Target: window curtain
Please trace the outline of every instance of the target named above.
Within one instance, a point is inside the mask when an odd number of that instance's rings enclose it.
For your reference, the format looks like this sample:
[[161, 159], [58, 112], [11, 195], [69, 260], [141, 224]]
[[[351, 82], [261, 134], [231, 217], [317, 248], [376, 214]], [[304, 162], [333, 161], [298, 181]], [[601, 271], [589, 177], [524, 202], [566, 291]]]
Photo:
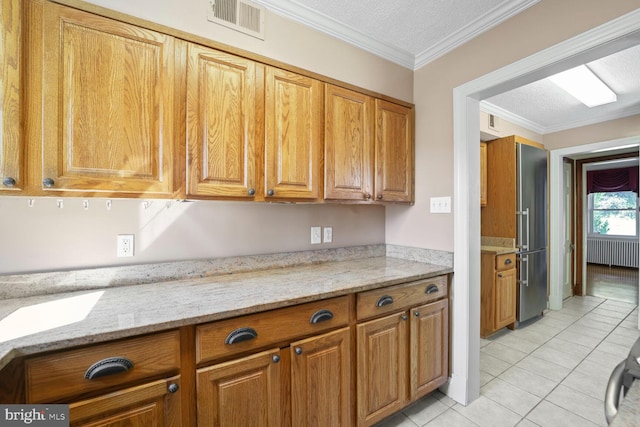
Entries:
[[638, 194], [638, 180], [639, 166], [625, 168], [587, 171], [587, 193], [608, 192], [613, 192], [632, 191]]

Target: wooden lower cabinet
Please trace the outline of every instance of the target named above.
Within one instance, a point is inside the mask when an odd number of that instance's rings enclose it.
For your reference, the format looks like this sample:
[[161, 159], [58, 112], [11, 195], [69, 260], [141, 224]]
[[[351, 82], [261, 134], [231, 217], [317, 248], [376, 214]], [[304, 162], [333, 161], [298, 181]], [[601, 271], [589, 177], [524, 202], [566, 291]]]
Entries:
[[515, 258], [515, 253], [503, 254], [499, 255], [493, 252], [482, 252], [481, 257], [481, 316], [480, 335], [484, 338], [504, 327], [514, 328], [516, 319], [517, 273]]
[[429, 393], [446, 382], [448, 378], [448, 358], [449, 340], [448, 317], [448, 300], [441, 300], [436, 302], [424, 305], [411, 310], [412, 312], [410, 328], [411, 340], [411, 363], [410, 386], [411, 400], [417, 399]]
[[407, 386], [408, 316], [407, 312], [400, 312], [378, 319], [370, 321], [357, 325], [357, 398], [358, 426], [370, 425], [400, 410], [407, 402]]
[[449, 343], [448, 318], [448, 299], [444, 299], [357, 325], [357, 386], [358, 426], [369, 426], [398, 411], [411, 402], [431, 392], [446, 382], [448, 378], [448, 347]]
[[89, 426], [96, 427], [100, 426], [119, 427], [167, 427], [181, 425], [182, 419], [180, 401], [180, 380], [179, 376], [145, 384], [94, 398], [69, 404], [70, 426]]
[[332, 332], [291, 343], [290, 347], [282, 349], [277, 348], [231, 361], [200, 369], [197, 373], [197, 410], [198, 426], [275, 426], [351, 426], [351, 386], [350, 329], [346, 327]]
[[197, 417], [199, 426], [282, 426], [281, 376], [280, 349], [274, 349], [236, 360], [219, 364], [198, 370], [196, 378], [197, 388]]

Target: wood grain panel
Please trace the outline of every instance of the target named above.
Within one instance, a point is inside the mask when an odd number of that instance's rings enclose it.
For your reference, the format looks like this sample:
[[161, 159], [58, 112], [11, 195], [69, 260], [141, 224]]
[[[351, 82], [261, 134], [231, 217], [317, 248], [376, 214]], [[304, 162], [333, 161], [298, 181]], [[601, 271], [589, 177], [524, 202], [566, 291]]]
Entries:
[[351, 425], [351, 388], [350, 331], [348, 327], [323, 335], [292, 343], [290, 347], [291, 367], [291, 374], [292, 426], [322, 427], [327, 426], [342, 426], [347, 427]]
[[408, 323], [406, 319], [406, 312], [402, 312], [357, 325], [357, 398], [358, 426], [369, 426], [402, 408], [408, 401], [407, 367], [408, 347]]
[[271, 67], [267, 67], [265, 84], [266, 120], [266, 138], [265, 153], [266, 169], [265, 196], [269, 199], [277, 198], [292, 199], [309, 199], [316, 200], [321, 198], [322, 184], [323, 112], [324, 103], [323, 88], [324, 84], [320, 81]]
[[448, 300], [441, 300], [411, 310], [411, 354], [410, 371], [411, 401], [419, 398], [436, 389], [446, 382], [448, 378], [448, 351], [449, 347], [448, 312]]
[[481, 236], [516, 238], [516, 147], [513, 137], [503, 138], [488, 142], [487, 149], [487, 205], [482, 209], [481, 222]]
[[498, 271], [511, 269], [515, 268], [516, 264], [516, 253], [509, 253], [507, 254], [495, 255], [495, 270]]
[[352, 200], [372, 200], [373, 182], [372, 178], [373, 170], [373, 98], [363, 94], [332, 85], [326, 85], [325, 108], [325, 199]]
[[[427, 302], [446, 297], [448, 292], [448, 277], [445, 275], [431, 278], [383, 288], [365, 292], [358, 293], [356, 307], [358, 320], [360, 320], [408, 308], [409, 306], [422, 304]], [[393, 302], [384, 305], [380, 305], [386, 297], [386, 302], [390, 301], [389, 296]]]
[[45, 2], [44, 10], [43, 92], [45, 96], [43, 115], [44, 140], [43, 177], [54, 179], [54, 190], [86, 190], [111, 193], [149, 193], [170, 194], [173, 188], [173, 169], [174, 143], [173, 139], [174, 39], [162, 34], [51, 3]]
[[494, 329], [496, 330], [514, 323], [516, 319], [516, 304], [517, 282], [517, 270], [513, 268], [509, 270], [496, 272], [495, 283], [495, 314]]
[[[23, 132], [22, 134], [21, 103], [23, 86], [21, 75], [23, 70], [21, 54], [22, 48], [22, 23], [21, 2], [17, 0], [2, 0], [1, 4], [0, 27], [0, 156], [0, 194], [18, 193], [25, 187]], [[10, 184], [11, 179], [15, 182]]]
[[495, 263], [495, 253], [483, 253], [481, 255], [481, 301], [480, 336], [484, 338], [494, 332], [495, 307], [494, 298]]
[[254, 198], [256, 191], [256, 166], [259, 164], [255, 147], [263, 142], [257, 139], [256, 130], [258, 112], [256, 89], [262, 86], [257, 84], [256, 67], [263, 66], [252, 61], [193, 44], [189, 44], [188, 50], [187, 109], [187, 126], [189, 178], [188, 191], [190, 195], [200, 195], [217, 197]]
[[[73, 350], [65, 351], [28, 359], [25, 364], [27, 403], [47, 403], [63, 401], [72, 396], [79, 396], [128, 384], [141, 379], [156, 377], [164, 373], [177, 372], [180, 367], [180, 343], [179, 330], [128, 339]], [[128, 371], [89, 380], [85, 379], [85, 373], [90, 366], [108, 357], [125, 357], [135, 365]]]
[[[326, 331], [334, 328], [343, 326], [348, 323], [349, 315], [348, 297], [344, 296], [275, 310], [248, 315], [197, 326], [196, 331], [196, 362], [200, 363], [247, 352], [259, 350], [266, 347]], [[258, 335], [253, 339], [230, 344], [224, 344], [226, 339], [230, 333], [241, 328], [252, 328]], [[314, 324], [310, 323], [311, 317], [320, 310], [328, 310], [333, 314], [333, 318]]]
[[[70, 426], [74, 427], [78, 426], [131, 427], [169, 427], [181, 424], [180, 385], [180, 379], [179, 376], [161, 380], [116, 392], [95, 398], [75, 403], [69, 405]], [[170, 385], [178, 385], [178, 390], [173, 393], [168, 391]]]
[[413, 152], [413, 109], [378, 99], [375, 100], [375, 141], [376, 145], [375, 160], [375, 196], [377, 200], [393, 202], [413, 202], [414, 159]]
[[481, 141], [480, 146], [480, 206], [482, 207], [486, 206], [487, 202], [487, 143]]
[[197, 409], [198, 425], [204, 427], [233, 426], [280, 426], [282, 410], [281, 393], [281, 366], [279, 361], [280, 355], [280, 349], [275, 349], [244, 358], [198, 370], [197, 377]]

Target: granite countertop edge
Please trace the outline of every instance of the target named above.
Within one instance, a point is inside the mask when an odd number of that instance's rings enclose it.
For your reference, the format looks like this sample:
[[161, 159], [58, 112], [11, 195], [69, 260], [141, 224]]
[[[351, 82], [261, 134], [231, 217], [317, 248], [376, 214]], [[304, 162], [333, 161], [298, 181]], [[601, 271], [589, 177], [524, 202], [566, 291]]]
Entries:
[[0, 311], [0, 370], [15, 358], [151, 333], [294, 305], [452, 273], [451, 267], [385, 256], [254, 271], [214, 276], [102, 289], [85, 290], [4, 300]]

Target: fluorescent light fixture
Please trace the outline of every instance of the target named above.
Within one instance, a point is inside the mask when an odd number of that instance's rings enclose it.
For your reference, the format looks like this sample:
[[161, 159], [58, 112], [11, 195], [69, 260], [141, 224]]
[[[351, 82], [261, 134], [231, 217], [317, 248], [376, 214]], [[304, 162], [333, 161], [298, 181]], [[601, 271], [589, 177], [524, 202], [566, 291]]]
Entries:
[[589, 108], [610, 103], [617, 101], [617, 95], [608, 87], [588, 68], [584, 64], [580, 66], [570, 69], [552, 76], [548, 77], [551, 81], [583, 103]]

